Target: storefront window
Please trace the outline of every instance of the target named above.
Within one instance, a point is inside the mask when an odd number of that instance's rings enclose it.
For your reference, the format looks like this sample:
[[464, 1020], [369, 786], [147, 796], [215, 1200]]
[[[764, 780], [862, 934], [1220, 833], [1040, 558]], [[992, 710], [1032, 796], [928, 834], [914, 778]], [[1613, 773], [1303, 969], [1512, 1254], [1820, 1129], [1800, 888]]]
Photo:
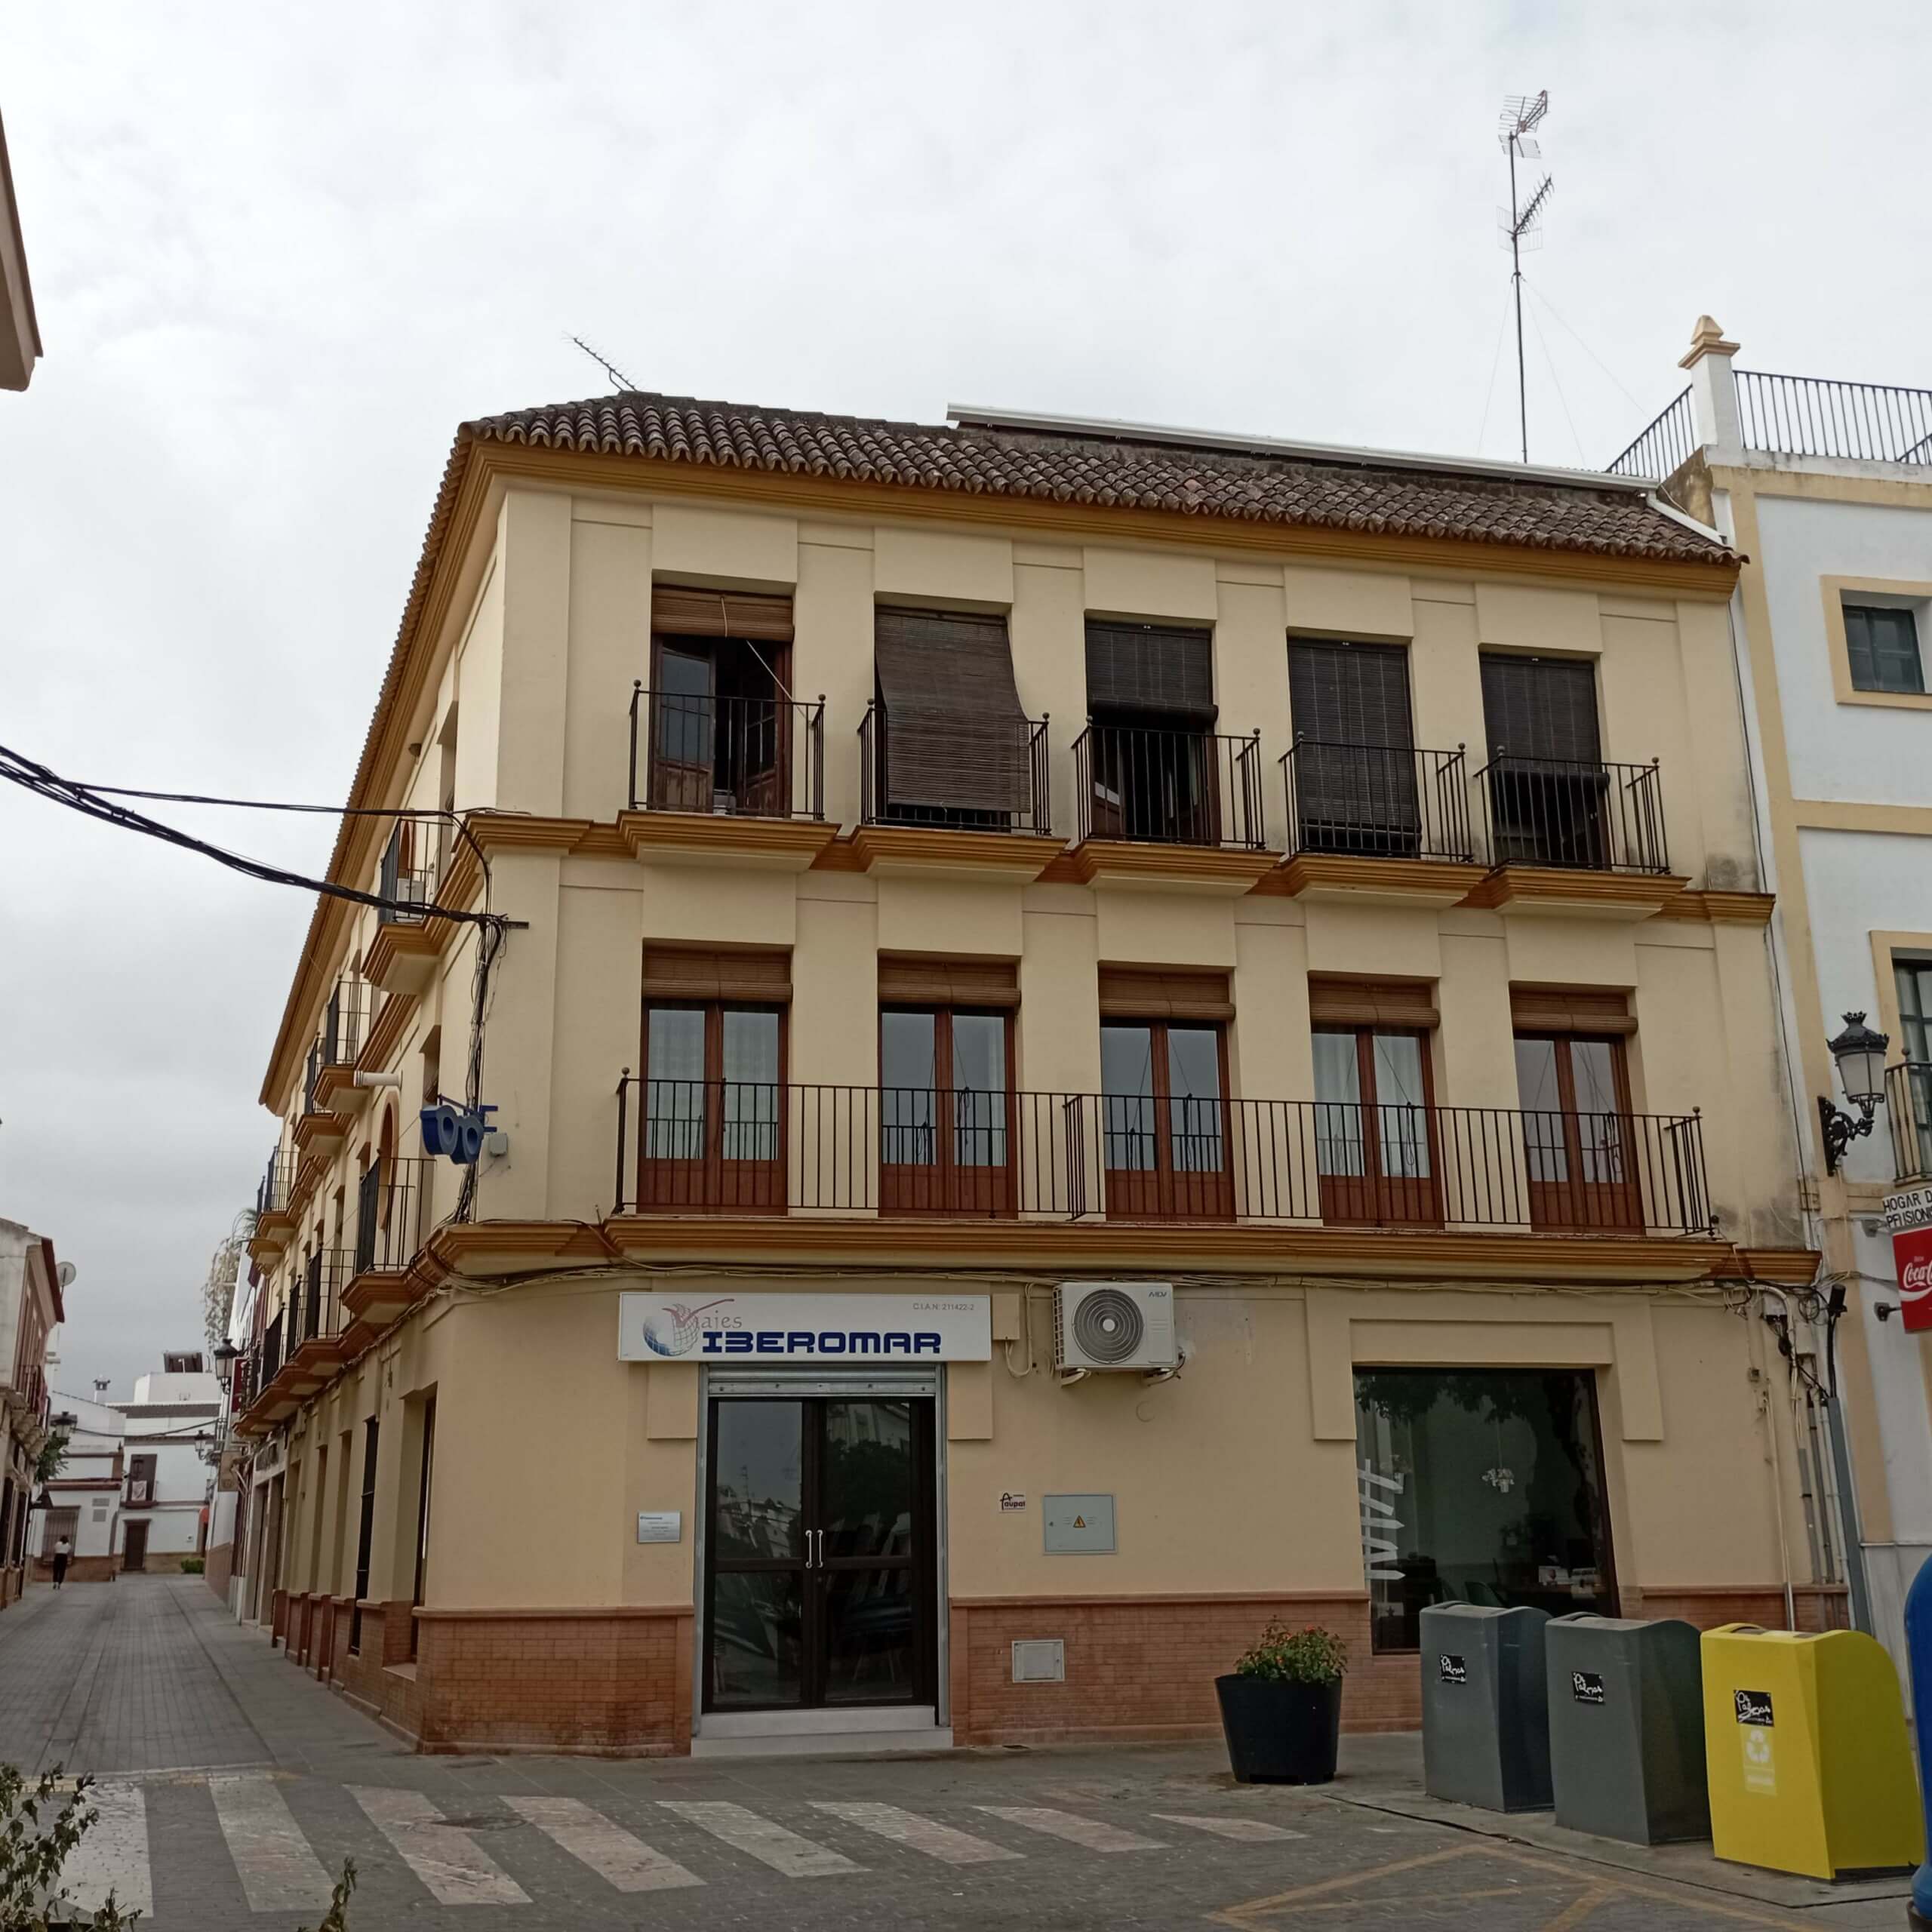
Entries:
[[1617, 1604], [1593, 1374], [1575, 1371], [1364, 1367], [1355, 1372], [1361, 1516], [1375, 1651], [1402, 1651], [1419, 1647], [1420, 1611], [1444, 1601], [1615, 1614]]

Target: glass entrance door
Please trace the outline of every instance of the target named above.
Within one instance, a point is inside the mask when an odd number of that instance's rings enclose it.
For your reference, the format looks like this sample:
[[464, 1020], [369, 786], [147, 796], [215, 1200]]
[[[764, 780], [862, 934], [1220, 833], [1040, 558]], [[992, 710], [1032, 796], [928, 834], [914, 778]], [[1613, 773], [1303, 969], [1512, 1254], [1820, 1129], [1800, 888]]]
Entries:
[[932, 1402], [922, 1398], [721, 1398], [710, 1404], [703, 1708], [706, 1710], [777, 1710], [872, 1704], [926, 1704], [935, 1701], [935, 1517]]

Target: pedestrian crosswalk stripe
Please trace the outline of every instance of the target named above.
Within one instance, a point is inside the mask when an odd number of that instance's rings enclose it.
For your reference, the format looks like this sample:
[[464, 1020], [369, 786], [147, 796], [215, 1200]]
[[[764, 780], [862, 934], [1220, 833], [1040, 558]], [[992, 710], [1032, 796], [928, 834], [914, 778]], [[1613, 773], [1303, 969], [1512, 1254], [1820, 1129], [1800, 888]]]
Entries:
[[1183, 1825], [1234, 1841], [1249, 1842], [1276, 1841], [1303, 1838], [1308, 1835], [1255, 1819], [1206, 1816], [1201, 1814], [1150, 1814], [1161, 1822]]
[[701, 1886], [705, 1881], [580, 1801], [565, 1796], [505, 1795], [504, 1804], [623, 1893]]
[[688, 1820], [728, 1844], [758, 1860], [788, 1877], [804, 1878], [858, 1871], [863, 1869], [845, 1857], [760, 1817], [745, 1807], [731, 1802], [660, 1801], [663, 1807]]
[[227, 1846], [251, 1908], [255, 1911], [303, 1911], [328, 1906], [331, 1881], [295, 1822], [280, 1791], [266, 1774], [210, 1775], [207, 1783]]
[[974, 1808], [1023, 1827], [1051, 1835], [1101, 1853], [1118, 1853], [1162, 1847], [1160, 1842], [1097, 1820], [1048, 1807], [980, 1804]]
[[952, 1865], [960, 1866], [1020, 1859], [1024, 1855], [890, 1804], [857, 1801], [811, 1801], [814, 1808], [835, 1816], [894, 1842], [903, 1844]]
[[90, 1789], [85, 1802], [98, 1813], [97, 1821], [84, 1835], [63, 1866], [61, 1881], [76, 1905], [92, 1913], [104, 1905], [110, 1890], [120, 1909], [152, 1915], [153, 1902], [145, 1801], [141, 1788], [132, 1784], [99, 1784]]
[[422, 1794], [407, 1789], [350, 1786], [346, 1788], [369, 1818], [439, 1903], [445, 1905], [527, 1903], [528, 1896], [482, 1850], [467, 1832], [447, 1823], [439, 1809]]

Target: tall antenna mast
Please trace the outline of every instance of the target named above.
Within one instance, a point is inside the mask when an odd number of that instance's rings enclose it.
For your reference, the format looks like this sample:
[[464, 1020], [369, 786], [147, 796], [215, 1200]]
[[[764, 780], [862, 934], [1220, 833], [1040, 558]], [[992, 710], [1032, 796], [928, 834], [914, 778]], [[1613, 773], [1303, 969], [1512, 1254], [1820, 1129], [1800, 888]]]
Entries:
[[1546, 173], [1525, 203], [1519, 199], [1518, 162], [1540, 159], [1540, 149], [1532, 133], [1549, 112], [1549, 95], [1546, 88], [1536, 96], [1507, 98], [1499, 123], [1499, 140], [1508, 158], [1511, 202], [1507, 211], [1498, 211], [1502, 238], [1512, 253], [1519, 400], [1519, 431], [1522, 462], [1528, 463], [1525, 364], [1523, 330], [1521, 253], [1525, 247], [1540, 246], [1540, 217], [1553, 189], [1553, 178]]

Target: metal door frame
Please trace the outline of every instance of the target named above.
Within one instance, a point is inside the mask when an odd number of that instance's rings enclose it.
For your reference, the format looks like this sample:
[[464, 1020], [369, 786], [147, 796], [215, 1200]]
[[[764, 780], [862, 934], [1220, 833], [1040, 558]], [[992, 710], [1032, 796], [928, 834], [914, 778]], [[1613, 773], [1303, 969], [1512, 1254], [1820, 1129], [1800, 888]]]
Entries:
[[945, 1366], [832, 1369], [817, 1364], [723, 1368], [701, 1364], [692, 1516], [694, 1525], [694, 1630], [691, 1709], [693, 1737], [702, 1735], [708, 1553], [706, 1531], [712, 1401], [720, 1398], [743, 1399], [905, 1398], [929, 1400], [934, 1404], [934, 1588], [935, 1728], [949, 1724], [949, 1594], [948, 1573], [947, 1429]]

